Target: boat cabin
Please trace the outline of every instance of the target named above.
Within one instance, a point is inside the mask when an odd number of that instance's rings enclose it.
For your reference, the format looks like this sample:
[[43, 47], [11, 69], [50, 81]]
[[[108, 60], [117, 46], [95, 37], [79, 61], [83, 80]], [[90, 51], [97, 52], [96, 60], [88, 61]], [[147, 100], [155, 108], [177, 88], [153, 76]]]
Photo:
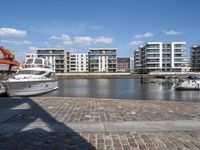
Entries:
[[26, 58], [24, 65], [25, 68], [33, 67], [37, 67], [50, 68], [50, 66], [48, 62], [48, 61], [43, 58]]

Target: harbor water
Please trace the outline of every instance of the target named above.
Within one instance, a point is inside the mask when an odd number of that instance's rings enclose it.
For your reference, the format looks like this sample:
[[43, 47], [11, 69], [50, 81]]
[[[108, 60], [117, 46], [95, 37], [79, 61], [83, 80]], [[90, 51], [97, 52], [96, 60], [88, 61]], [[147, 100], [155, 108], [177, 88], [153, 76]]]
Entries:
[[179, 90], [179, 91], [174, 89], [173, 85], [167, 83], [163, 84], [160, 82], [153, 82], [141, 83], [139, 79], [62, 79], [60, 80], [59, 81], [59, 89], [55, 91], [42, 95], [40, 96], [50, 97], [48, 96], [65, 97], [69, 97], [100, 98], [123, 99], [149, 100], [173, 101], [194, 102], [200, 102], [200, 91], [196, 90], [183, 91]]

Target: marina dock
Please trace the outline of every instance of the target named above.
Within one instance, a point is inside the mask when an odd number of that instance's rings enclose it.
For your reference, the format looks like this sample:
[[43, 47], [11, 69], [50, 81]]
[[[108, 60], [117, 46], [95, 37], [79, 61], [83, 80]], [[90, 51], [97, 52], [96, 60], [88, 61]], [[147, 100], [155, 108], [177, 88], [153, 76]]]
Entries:
[[51, 97], [34, 97], [14, 98], [2, 97], [0, 100], [0, 149], [53, 149], [96, 149], [103, 150], [120, 149], [124, 150], [131, 149], [150, 149], [155, 150], [164, 149], [168, 150], [189, 149], [200, 149], [200, 104], [193, 102], [177, 102], [130, 100], [79, 98]]

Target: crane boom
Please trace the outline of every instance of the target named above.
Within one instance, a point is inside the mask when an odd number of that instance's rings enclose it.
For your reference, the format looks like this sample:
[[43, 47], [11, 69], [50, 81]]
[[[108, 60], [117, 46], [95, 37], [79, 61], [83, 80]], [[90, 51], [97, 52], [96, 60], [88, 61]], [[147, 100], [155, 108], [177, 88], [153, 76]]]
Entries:
[[4, 71], [11, 71], [11, 68], [16, 68], [18, 69], [20, 65], [19, 62], [18, 62], [14, 60], [15, 58], [15, 57], [14, 53], [9, 50], [8, 50], [1, 46], [0, 49], [0, 70], [2, 70], [1, 67], [2, 66], [8, 65], [9, 66], [8, 68], [10, 69]]

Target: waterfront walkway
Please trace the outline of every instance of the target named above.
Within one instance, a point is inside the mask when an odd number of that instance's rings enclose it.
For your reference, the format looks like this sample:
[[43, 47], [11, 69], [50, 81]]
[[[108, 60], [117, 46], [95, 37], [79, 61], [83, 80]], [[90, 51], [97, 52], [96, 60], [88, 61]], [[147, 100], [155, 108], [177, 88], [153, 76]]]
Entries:
[[30, 98], [0, 98], [0, 149], [42, 149], [46, 150], [53, 149], [106, 149], [104, 150], [119, 149], [125, 150], [132, 149], [139, 149], [143, 150], [147, 149], [158, 150], [174, 150], [178, 149], [189, 150], [193, 149], [196, 150], [200, 149], [200, 103], [178, 102], [168, 102], [129, 100], [116, 100], [94, 99], [51, 97], [34, 97]]

